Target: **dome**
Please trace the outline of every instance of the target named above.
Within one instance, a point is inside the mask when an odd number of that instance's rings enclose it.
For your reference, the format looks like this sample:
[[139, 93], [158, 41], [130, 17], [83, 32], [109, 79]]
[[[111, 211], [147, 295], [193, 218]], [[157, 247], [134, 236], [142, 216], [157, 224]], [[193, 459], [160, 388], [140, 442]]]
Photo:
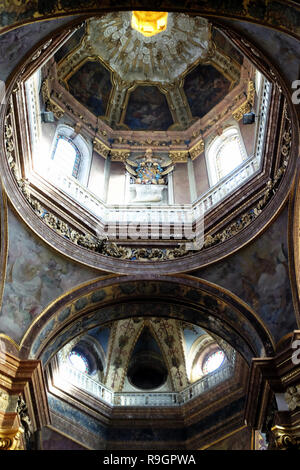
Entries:
[[[177, 272], [180, 265], [194, 269], [210, 261], [216, 261], [221, 255], [224, 243], [233, 251], [245, 243], [264, 221], [259, 215], [269, 203], [287, 169], [289, 152], [274, 165], [266, 155], [265, 138], [269, 126], [279, 124], [286, 114], [273, 116], [271, 122], [268, 118], [270, 103], [278, 94], [270, 79], [254, 66], [237, 39], [204, 18], [180, 13], [169, 13], [167, 29], [154, 36], [146, 37], [131, 27], [130, 12], [115, 12], [87, 20], [57, 41], [51, 58], [40, 65], [22, 82], [27, 99], [26, 122], [30, 140], [30, 150], [17, 157], [6, 153], [22, 196], [12, 195], [23, 206], [25, 197], [31, 209], [21, 212], [48, 243], [71, 258], [93, 267], [125, 273], [147, 262], [149, 272]], [[289, 150], [292, 132], [286, 119], [286, 131], [280, 135]], [[12, 140], [14, 123], [7, 114], [6, 133]], [[269, 181], [264, 193], [265, 171], [269, 172]], [[25, 171], [24, 177], [19, 176], [23, 164]], [[269, 212], [270, 218], [277, 204]]]

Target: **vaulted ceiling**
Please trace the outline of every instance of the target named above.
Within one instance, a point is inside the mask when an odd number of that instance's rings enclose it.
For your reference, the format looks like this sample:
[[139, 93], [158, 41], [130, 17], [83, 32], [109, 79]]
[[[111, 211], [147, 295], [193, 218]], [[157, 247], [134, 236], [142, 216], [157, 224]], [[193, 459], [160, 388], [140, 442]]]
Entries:
[[[153, 37], [145, 37], [131, 27], [131, 12], [117, 12], [105, 15], [101, 18], [88, 20], [85, 25], [78, 29], [56, 54], [58, 79], [78, 101], [96, 116], [102, 119], [115, 129], [153, 131], [180, 130], [185, 129], [211, 111], [240, 81], [244, 58], [242, 54], [216, 29], [205, 18], [193, 17], [183, 14], [169, 13], [167, 29]], [[116, 106], [123, 110], [116, 119]]]
[[[52, 232], [45, 227], [39, 232], [33, 219], [31, 208], [24, 208], [22, 194], [17, 201], [13, 196], [18, 190], [17, 185], [8, 178], [5, 171], [5, 188], [12, 202], [8, 211], [6, 197], [1, 195], [1, 266], [7, 275], [0, 288], [4, 291], [1, 315], [2, 331], [13, 339], [5, 338], [14, 354], [27, 359], [41, 358], [46, 360], [79, 333], [85, 341], [90, 336], [105, 348], [101, 335], [105, 328], [116, 335], [110, 346], [111, 358], [118, 359], [118, 340], [122, 335], [118, 328], [128, 324], [128, 318], [141, 319], [139, 332], [134, 336], [136, 343], [129, 338], [132, 353], [139, 353], [143, 344], [158, 352], [147, 331], [153, 332], [149, 325], [154, 303], [149, 302], [153, 292], [148, 293], [148, 312], [146, 321], [143, 315], [140, 299], [145, 299], [145, 288], [151, 288], [151, 275], [163, 286], [159, 272], [167, 272], [169, 265], [149, 272], [142, 262], [135, 268], [137, 278], [146, 272], [145, 282], [141, 284], [136, 303], [127, 303], [114, 307], [103, 304], [103, 308], [97, 312], [103, 291], [88, 291], [92, 280], [102, 272], [93, 270], [94, 254], [85, 249], [81, 264], [70, 262], [70, 249], [68, 260], [51, 249], [26, 228], [15, 213], [19, 211], [36, 234]], [[156, 303], [160, 323], [176, 323], [180, 314], [184, 319], [183, 328], [198, 328], [198, 337], [201, 326], [211, 334], [225, 336], [250, 363], [252, 357], [273, 356], [276, 345], [284, 334], [289, 335], [299, 319], [296, 309], [297, 289], [294, 284], [291, 223], [285, 202], [292, 183], [295, 167], [291, 162], [286, 178], [281, 185], [282, 198], [269, 201], [268, 211], [259, 217], [264, 220], [259, 227], [253, 225], [249, 237], [232, 246], [220, 243], [220, 250], [210, 266], [209, 250], [198, 265], [193, 265], [193, 289], [185, 288], [188, 276], [183, 275], [179, 285], [169, 290], [169, 299], [178, 294], [178, 302], [167, 311], [161, 301], [164, 291], [156, 291], [160, 301]], [[193, 120], [200, 118], [206, 102], [190, 100], [188, 90], [203, 79], [204, 97], [209, 102], [209, 89], [205, 92], [208, 76], [232, 83], [229, 76], [214, 63], [203, 63], [203, 57], [193, 59], [180, 74], [181, 85], [177, 85], [184, 103], [182, 119], [168, 100], [171, 93], [156, 76], [156, 83], [140, 84], [138, 78], [130, 88], [119, 83], [124, 106], [123, 113], [110, 121], [110, 103], [115, 99], [116, 77], [125, 77], [131, 64], [125, 63], [124, 71], [113, 69], [113, 64], [96, 52], [93, 57], [81, 62], [65, 75], [61, 75], [61, 83], [85, 109], [117, 130], [137, 127], [130, 118], [141, 96], [145, 101], [146, 91], [163, 97], [167, 104], [164, 108], [169, 117], [163, 128], [170, 129], [175, 124], [188, 129]], [[241, 22], [244, 14], [237, 4], [234, 10], [233, 2], [224, 2], [220, 13], [232, 9], [236, 21], [227, 20], [227, 26], [251, 39], [251, 44], [244, 39], [245, 48], [250, 49], [255, 42], [254, 56], [269, 67], [271, 61], [280, 71], [285, 80], [274, 79], [274, 88], [285, 92], [297, 71], [298, 43], [291, 37], [253, 23], [257, 21], [286, 30], [287, 26], [296, 35], [295, 23], [297, 16], [291, 14], [291, 7], [279, 2], [270, 2], [263, 8], [255, 7], [254, 2], [243, 2], [243, 8], [252, 23]], [[6, 77], [22, 55], [26, 55], [32, 46], [53, 29], [70, 20], [61, 19], [56, 22], [35, 23], [15, 30], [4, 36], [0, 46], [7, 63], [1, 70], [1, 77]], [[204, 428], [213, 435], [216, 430], [216, 423], [223, 423], [229, 433], [243, 422], [241, 418], [245, 406], [240, 394], [232, 409], [224, 400], [222, 407], [200, 425], [189, 422], [188, 434]], [[80, 442], [84, 438], [75, 427], [79, 422], [86, 423], [84, 413], [76, 415], [66, 404], [67, 399], [72, 404], [73, 397], [63, 395], [61, 402], [49, 394], [53, 422], [62, 432], [69, 433]], [[107, 93], [103, 98], [102, 109], [98, 114], [99, 101], [89, 102], [89, 95], [77, 96], [76, 83], [86, 73], [96, 88], [98, 79], [108, 82]], [[241, 55], [224, 38], [217, 29], [212, 28], [211, 37], [220, 53], [232, 59], [237, 71], [242, 69]], [[58, 72], [67, 57], [73, 57], [86, 33], [84, 26], [78, 29], [55, 57]], [[160, 416], [156, 413], [157, 425], [154, 432], [157, 441], [168, 440], [168, 424], [172, 422], [171, 414]], [[131, 432], [120, 419], [111, 435], [117, 443]], [[39, 2], [38, 18], [43, 12], [48, 15], [55, 10], [57, 2]], [[127, 46], [120, 41], [118, 29], [105, 33], [114, 40], [117, 53]], [[102, 430], [95, 427], [87, 432], [90, 448], [99, 448], [99, 442], [90, 438], [93, 430], [99, 436]], [[216, 299], [199, 293], [196, 288], [204, 280], [205, 289], [213, 291]], [[133, 431], [131, 445], [144, 438], [141, 432]], [[292, 134], [298, 137], [294, 113], [286, 118], [293, 123]], [[190, 272], [190, 258], [176, 270]], [[222, 401], [232, 389], [224, 387], [217, 397]], [[119, 302], [118, 294], [106, 292], [106, 298]], [[23, 18], [28, 18], [28, 4], [21, 5]], [[181, 304], [183, 294], [191, 300], [191, 306]], [[88, 420], [91, 424], [97, 412], [95, 404]], [[135, 62], [145, 74], [145, 60]], [[142, 56], [149, 57], [154, 52], [147, 42], [147, 52]], [[228, 416], [238, 416], [238, 420], [227, 425]], [[178, 434], [177, 449], [182, 445], [184, 435]], [[209, 408], [214, 406], [212, 399], [201, 404]], [[167, 419], [166, 432], [159, 434], [159, 425], [163, 427]], [[118, 14], [112, 14], [112, 24], [116, 27]], [[11, 23], [13, 14], [9, 10], [6, 21]], [[244, 379], [249, 369], [242, 363]], [[211, 442], [207, 436], [201, 436], [201, 442]], [[286, 114], [286, 109], [277, 101], [281, 112]], [[287, 152], [288, 142], [284, 142], [282, 152]], [[61, 416], [68, 416], [71, 420], [63, 422]], [[206, 108], [208, 113], [214, 113], [214, 107]], [[222, 437], [224, 433], [217, 430], [215, 436]], [[22, 262], [28, 269], [19, 271]], [[63, 254], [62, 245], [57, 244], [57, 249]], [[181, 47], [182, 37], [174, 46]], [[129, 413], [123, 418], [131, 423]], [[291, 220], [293, 207], [291, 203], [289, 214]], [[174, 412], [179, 423], [182, 417]], [[6, 50], [12, 60], [7, 62]], [[110, 318], [118, 321], [107, 324]], [[103, 323], [96, 325], [99, 317]], [[264, 59], [264, 52], [271, 60]], [[113, 380], [109, 373], [106, 380]], [[96, 326], [90, 330], [93, 320]], [[128, 314], [128, 305], [133, 309]], [[124, 427], [120, 434], [117, 428]], [[290, 202], [294, 198], [290, 191]], [[127, 295], [132, 287], [128, 285]], [[116, 281], [122, 285], [122, 279]]]

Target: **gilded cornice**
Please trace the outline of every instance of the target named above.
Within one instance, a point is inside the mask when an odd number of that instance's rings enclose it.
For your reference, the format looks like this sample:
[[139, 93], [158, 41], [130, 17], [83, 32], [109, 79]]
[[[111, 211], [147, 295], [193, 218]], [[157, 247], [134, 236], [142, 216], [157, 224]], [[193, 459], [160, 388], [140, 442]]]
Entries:
[[175, 151], [176, 150], [171, 150], [168, 155], [169, 155], [169, 157], [172, 161], [174, 163], [184, 163], [188, 161], [189, 151], [185, 150], [179, 151], [181, 150]]
[[[183, 245], [173, 249], [148, 248], [134, 248], [123, 246], [107, 240], [94, 237], [88, 234], [80, 233], [72, 228], [64, 221], [49, 211], [45, 210], [37, 199], [32, 196], [28, 183], [16, 174], [16, 168], [14, 158], [14, 141], [11, 126], [7, 120], [5, 129], [7, 153], [11, 168], [14, 173], [21, 191], [35, 212], [45, 223], [59, 234], [76, 244], [107, 256], [113, 257], [125, 260], [146, 260], [150, 261], [169, 260], [184, 256], [190, 253]], [[275, 193], [282, 178], [285, 173], [291, 148], [291, 121], [288, 117], [285, 105], [284, 112], [286, 120], [286, 128], [282, 137], [281, 152], [283, 160], [274, 177], [270, 179], [266, 187], [263, 197], [252, 207], [235, 221], [223, 230], [213, 235], [209, 234], [205, 235], [203, 247], [199, 250], [208, 248], [229, 239], [245, 228], [257, 218]], [[130, 151], [113, 151], [111, 153], [111, 159], [115, 161], [120, 161], [124, 162], [130, 155]], [[179, 155], [176, 155], [172, 157], [178, 159]], [[200, 141], [200, 148], [204, 145]], [[180, 158], [184, 158], [181, 153]], [[9, 121], [9, 113], [7, 118]]]
[[119, 150], [115, 149], [111, 149], [111, 160], [114, 161], [124, 162], [129, 158], [131, 153], [130, 150], [131, 149]]
[[253, 81], [252, 80], [248, 82], [247, 94], [247, 98], [245, 102], [240, 105], [237, 109], [233, 111], [232, 115], [234, 119], [238, 121], [242, 119], [244, 114], [250, 112], [254, 104], [255, 90], [255, 85]]
[[[233, 213], [250, 213], [246, 219], [255, 222], [250, 230], [243, 230], [244, 227], [249, 227], [250, 222], [243, 226], [245, 219], [239, 222], [230, 230], [215, 239], [207, 241], [210, 247], [215, 246], [215, 250], [207, 250], [203, 249], [198, 253], [194, 253], [176, 263], [172, 260], [177, 256], [184, 257], [186, 253], [178, 248], [176, 254], [171, 252], [171, 260], [165, 257], [167, 252], [161, 253], [155, 249], [155, 253], [151, 251], [148, 269], [153, 270], [173, 272], [181, 272], [186, 269], [192, 269], [207, 264], [217, 259], [221, 259], [227, 256], [256, 237], [275, 217], [286, 199], [290, 187], [289, 182], [289, 177], [294, 168], [295, 160], [295, 149], [293, 145], [289, 152], [294, 157], [286, 169], [282, 168], [284, 162], [276, 162], [275, 168], [280, 170], [274, 181], [275, 186], [269, 192], [269, 197], [265, 205], [266, 211], [262, 217], [253, 216], [253, 205], [255, 205], [255, 195], [251, 193], [251, 208], [245, 198], [239, 199], [243, 201], [242, 207], [236, 207]], [[7, 186], [6, 191], [14, 207], [22, 207], [21, 218], [44, 240], [67, 257], [102, 270], [123, 272], [128, 269], [143, 269], [145, 259], [149, 258], [149, 252], [143, 249], [133, 264], [128, 255], [127, 246], [125, 252], [121, 249], [110, 246], [107, 250], [115, 256], [98, 256], [97, 251], [89, 250], [81, 250], [78, 245], [75, 250], [72, 242], [64, 236], [59, 236], [55, 230], [47, 231], [43, 228], [44, 220], [40, 217], [35, 217], [31, 204], [25, 207], [23, 193], [16, 191], [16, 181], [22, 188], [26, 182], [20, 180], [18, 159], [18, 151], [15, 156], [9, 151], [12, 143], [9, 139], [5, 142], [8, 160], [1, 164], [1, 169], [6, 175]], [[280, 89], [289, 96], [284, 82], [276, 72], [272, 72], [276, 77], [277, 86], [273, 89], [274, 103], [273, 107], [275, 111], [270, 118], [270, 126], [279, 138], [277, 117], [276, 111], [283, 98], [280, 94]], [[245, 53], [252, 61], [252, 54], [256, 64], [261, 65], [264, 71], [269, 63], [268, 78], [272, 75], [270, 71], [273, 67], [264, 56], [253, 47], [245, 46]], [[217, 230], [221, 233], [229, 220], [229, 209], [225, 202], [226, 216], [221, 220], [209, 219], [209, 235], [215, 238]], [[270, 178], [273, 182], [274, 176], [270, 169], [270, 147], [273, 151], [272, 141], [267, 140], [266, 170], [270, 173]], [[289, 111], [292, 115], [292, 138], [293, 142], [297, 141], [298, 131], [295, 125], [293, 108], [288, 97]], [[20, 83], [21, 78], [15, 74], [15, 82], [11, 81], [9, 91], [15, 90], [12, 96], [16, 97], [19, 93], [16, 84]], [[259, 178], [255, 178], [254, 185], [247, 185], [247, 189], [259, 189], [259, 194], [262, 194], [263, 188], [259, 186]], [[8, 166], [10, 160], [12, 173], [16, 178], [10, 176]], [[214, 209], [209, 217], [214, 217], [218, 214]], [[229, 240], [224, 249], [222, 242]], [[33, 63], [37, 68], [39, 58]], [[166, 263], [155, 263], [161, 259]], [[235, 43], [242, 40], [235, 38]], [[164, 133], [165, 140], [169, 133]], [[32, 198], [33, 206], [37, 204]], [[54, 201], [52, 199], [51, 203], [53, 208]], [[214, 233], [214, 226], [218, 228]], [[26, 63], [31, 61], [30, 56]], [[283, 173], [288, 176], [283, 178]], [[231, 196], [229, 201], [234, 201]], [[78, 235], [84, 236], [84, 232]], [[121, 261], [117, 264], [117, 258]], [[35, 196], [39, 196], [36, 191]]]
[[189, 151], [189, 153], [191, 157], [192, 160], [195, 160], [204, 150], [204, 143], [203, 139], [200, 139]]
[[45, 79], [42, 84], [42, 92], [43, 100], [45, 104], [46, 111], [53, 112], [55, 118], [60, 119], [63, 117], [64, 113], [64, 109], [60, 107], [57, 103], [55, 103], [51, 97], [51, 92], [49, 87], [49, 83], [48, 79]]
[[93, 142], [94, 145], [93, 150], [106, 159], [109, 155], [110, 151], [110, 148], [97, 138], [96, 137]]

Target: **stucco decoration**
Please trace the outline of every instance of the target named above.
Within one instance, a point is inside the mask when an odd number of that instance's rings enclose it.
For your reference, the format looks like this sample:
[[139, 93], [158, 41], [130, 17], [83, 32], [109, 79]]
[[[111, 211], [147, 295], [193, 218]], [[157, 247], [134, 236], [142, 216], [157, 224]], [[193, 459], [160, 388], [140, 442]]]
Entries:
[[268, 327], [277, 342], [285, 334], [297, 328], [292, 299], [291, 286], [289, 278], [287, 233], [288, 219], [288, 211], [286, 207], [276, 220], [261, 237], [229, 258], [219, 262], [210, 267], [199, 270], [193, 274], [218, 284], [233, 292], [254, 308]]
[[8, 261], [2, 308], [0, 315], [0, 331], [11, 337], [14, 341], [19, 341], [26, 330], [35, 317], [53, 300], [71, 288], [83, 282], [97, 277], [97, 272], [81, 266], [78, 270], [78, 265], [51, 251], [22, 224], [9, 209], [8, 214], [9, 238]]
[[169, 12], [167, 29], [156, 36], [150, 37], [145, 37], [131, 27], [131, 12], [112, 12], [98, 19], [89, 20], [86, 35], [74, 54], [66, 58], [61, 67], [60, 73], [61, 77], [66, 75], [73, 67], [86, 58], [92, 56], [98, 56], [110, 65], [111, 69], [117, 73], [123, 81], [129, 83], [133, 81], [148, 81], [162, 83], [176, 80], [192, 63], [201, 58], [205, 58], [211, 45], [209, 24], [205, 19], [198, 17], [192, 17], [182, 14], [176, 15]]
[[288, 406], [289, 410], [294, 411], [295, 409], [300, 408], [300, 385], [295, 385], [297, 386], [292, 386], [288, 388], [285, 394], [285, 399]]
[[184, 353], [182, 344], [180, 324], [172, 319], [156, 318], [142, 318], [134, 317], [116, 322], [113, 324], [108, 357], [107, 360], [111, 366], [107, 368], [106, 374], [104, 382], [107, 387], [116, 391], [122, 391], [129, 363], [135, 346], [141, 337], [145, 327], [149, 328], [153, 338], [156, 340], [163, 361], [166, 365], [169, 373], [172, 386], [174, 390], [181, 390], [187, 387], [188, 383]]

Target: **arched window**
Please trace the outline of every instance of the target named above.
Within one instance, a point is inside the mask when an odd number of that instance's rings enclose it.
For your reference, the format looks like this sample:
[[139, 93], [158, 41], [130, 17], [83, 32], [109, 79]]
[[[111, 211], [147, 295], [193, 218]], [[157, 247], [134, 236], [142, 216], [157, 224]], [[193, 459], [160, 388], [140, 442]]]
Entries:
[[219, 349], [219, 350], [213, 352], [206, 357], [204, 361], [202, 366], [202, 370], [203, 374], [207, 374], [212, 372], [218, 369], [222, 364], [224, 360], [225, 356], [223, 351]]
[[81, 372], [89, 374], [89, 366], [88, 361], [84, 355], [79, 352], [72, 350], [69, 355], [69, 360], [73, 367], [74, 367]]
[[57, 128], [52, 142], [51, 149], [48, 150], [48, 154], [45, 150], [45, 158], [37, 158], [37, 166], [42, 175], [49, 176], [55, 180], [57, 173], [62, 174], [65, 176], [76, 178], [80, 184], [87, 187], [92, 159], [93, 146], [89, 139], [84, 138], [81, 134], [76, 133], [74, 128], [66, 124], [59, 124]]
[[207, 156], [209, 173], [211, 186], [215, 184], [220, 180], [225, 177], [241, 164], [246, 157], [247, 157], [243, 142], [240, 136], [238, 129], [234, 127], [230, 127], [223, 132], [222, 135], [215, 138], [211, 145], [209, 146]]
[[56, 165], [61, 169], [61, 171], [67, 175], [72, 176], [78, 179], [79, 170], [81, 161], [81, 157], [80, 153], [78, 149], [71, 139], [64, 135], [58, 134], [56, 137], [55, 147], [53, 152], [52, 159]]

